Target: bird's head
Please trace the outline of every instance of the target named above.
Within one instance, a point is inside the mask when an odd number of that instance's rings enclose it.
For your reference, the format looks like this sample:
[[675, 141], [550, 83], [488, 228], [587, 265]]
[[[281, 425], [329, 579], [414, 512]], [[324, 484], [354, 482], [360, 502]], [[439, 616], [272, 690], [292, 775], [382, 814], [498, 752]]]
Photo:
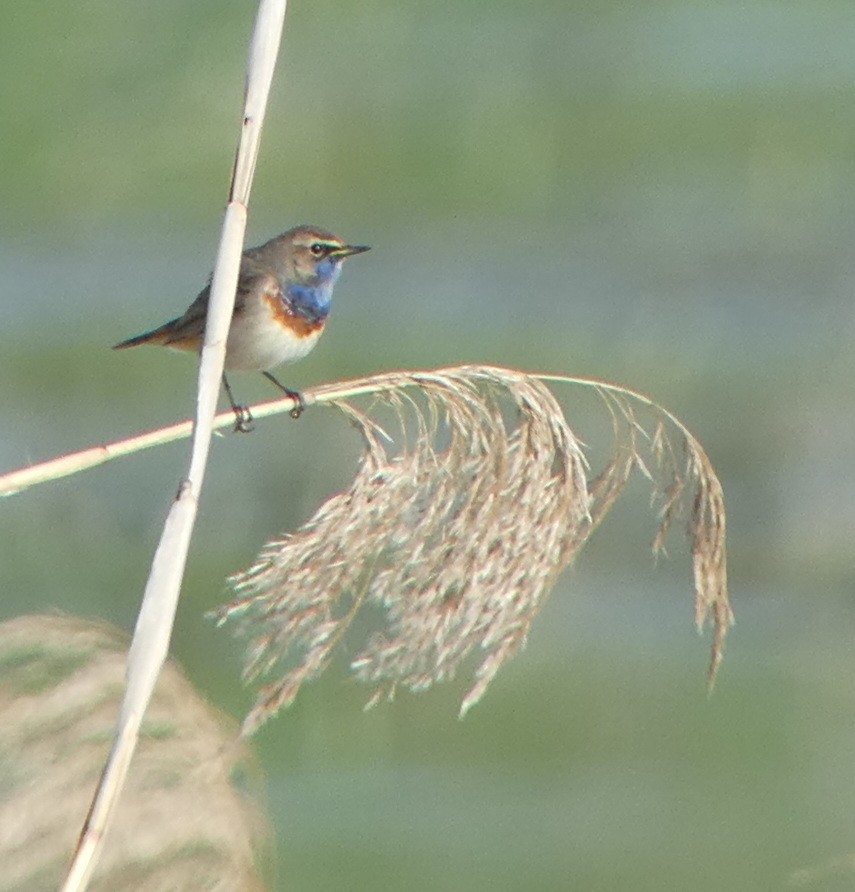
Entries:
[[337, 279], [346, 258], [369, 250], [368, 246], [348, 244], [328, 231], [311, 226], [300, 226], [281, 236], [286, 259], [287, 276], [294, 284], [314, 286], [333, 285]]

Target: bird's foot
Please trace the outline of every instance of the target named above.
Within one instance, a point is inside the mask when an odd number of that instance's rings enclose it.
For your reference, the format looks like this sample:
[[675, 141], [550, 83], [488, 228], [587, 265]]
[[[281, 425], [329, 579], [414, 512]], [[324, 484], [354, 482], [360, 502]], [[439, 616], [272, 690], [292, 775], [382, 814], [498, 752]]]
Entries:
[[302, 414], [306, 407], [302, 394], [298, 391], [292, 390], [286, 387], [279, 381], [268, 371], [263, 371], [262, 374], [277, 387], [293, 400], [295, 404], [288, 414], [294, 419], [298, 419]]
[[290, 417], [294, 419], [299, 419], [306, 407], [302, 394], [298, 391], [289, 390], [285, 390], [286, 395], [295, 401], [295, 405], [289, 412]]
[[254, 420], [248, 406], [235, 404], [232, 408], [235, 414], [235, 421], [234, 432], [247, 433], [252, 432], [255, 428]]

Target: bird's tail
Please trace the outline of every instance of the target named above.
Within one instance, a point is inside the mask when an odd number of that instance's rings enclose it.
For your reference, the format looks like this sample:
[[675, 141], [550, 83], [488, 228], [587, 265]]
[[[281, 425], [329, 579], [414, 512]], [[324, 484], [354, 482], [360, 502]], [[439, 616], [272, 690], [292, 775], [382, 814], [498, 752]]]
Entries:
[[143, 344], [164, 345], [170, 344], [174, 339], [177, 320], [172, 320], [157, 328], [139, 335], [132, 337], [113, 346], [113, 349], [123, 349], [136, 346]]

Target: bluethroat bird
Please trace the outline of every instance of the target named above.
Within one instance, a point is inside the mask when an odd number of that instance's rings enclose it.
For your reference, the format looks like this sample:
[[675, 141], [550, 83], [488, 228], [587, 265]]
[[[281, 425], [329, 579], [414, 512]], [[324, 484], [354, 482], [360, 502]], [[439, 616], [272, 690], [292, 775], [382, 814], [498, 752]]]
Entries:
[[[258, 371], [295, 401], [292, 417], [299, 417], [304, 407], [301, 394], [282, 385], [269, 371], [273, 367], [302, 359], [312, 350], [324, 329], [330, 309], [333, 289], [346, 258], [369, 250], [369, 246], [352, 246], [325, 230], [312, 226], [298, 226], [255, 248], [247, 249], [242, 255], [234, 309], [227, 340], [225, 370]], [[144, 344], [164, 345], [175, 349], [200, 352], [203, 343], [211, 281], [183, 314], [159, 327], [116, 344], [114, 350]], [[224, 372], [223, 383], [236, 419], [235, 430], [247, 432], [252, 429], [252, 418], [247, 407], [236, 403]]]

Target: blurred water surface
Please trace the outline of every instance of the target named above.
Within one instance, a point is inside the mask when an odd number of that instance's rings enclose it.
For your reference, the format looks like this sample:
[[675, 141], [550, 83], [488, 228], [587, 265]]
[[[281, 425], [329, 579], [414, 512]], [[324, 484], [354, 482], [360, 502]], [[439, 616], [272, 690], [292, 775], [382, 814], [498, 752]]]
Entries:
[[[853, 379], [855, 239], [855, 8], [844, 2], [580, 2], [398, 4], [387, 0], [351, 5], [293, 2], [253, 198], [249, 238], [256, 243], [297, 222], [317, 222], [375, 250], [349, 265], [337, 292], [334, 319], [317, 352], [286, 376], [294, 386], [381, 369], [479, 361], [610, 378], [645, 391], [678, 413], [704, 442], [723, 480], [730, 510], [731, 577], [737, 620], [715, 696], [704, 696], [705, 647], [692, 632], [688, 556], [675, 538], [671, 560], [654, 567], [645, 549], [654, 531], [641, 486], [604, 526], [577, 568], [561, 580], [528, 645], [463, 724], [454, 717], [466, 680], [362, 714], [364, 699], [339, 666], [258, 737], [279, 838], [279, 889], [770, 889], [804, 877], [823, 890], [852, 887], [841, 860], [855, 850], [853, 633]], [[1, 184], [0, 464], [8, 468], [183, 417], [193, 401], [194, 363], [155, 351], [112, 355], [108, 345], [184, 310], [210, 270], [234, 145], [251, 11], [246, 4], [175, 2], [126, 7], [95, 0], [37, 15], [27, 6], [4, 2], [0, 46], [4, 160]], [[5, 616], [51, 608], [132, 624], [151, 554], [187, 452], [179, 444], [6, 500], [0, 513], [0, 578]], [[308, 413], [300, 422], [266, 421], [253, 436], [216, 442], [173, 649], [209, 697], [237, 714], [248, 705], [233, 644], [200, 617], [223, 598], [222, 578], [248, 563], [266, 538], [297, 523], [347, 480], [359, 447], [350, 428], [325, 413]], [[570, 418], [584, 437], [596, 409], [563, 391]], [[244, 376], [237, 385], [248, 400], [270, 395], [263, 381]]]

